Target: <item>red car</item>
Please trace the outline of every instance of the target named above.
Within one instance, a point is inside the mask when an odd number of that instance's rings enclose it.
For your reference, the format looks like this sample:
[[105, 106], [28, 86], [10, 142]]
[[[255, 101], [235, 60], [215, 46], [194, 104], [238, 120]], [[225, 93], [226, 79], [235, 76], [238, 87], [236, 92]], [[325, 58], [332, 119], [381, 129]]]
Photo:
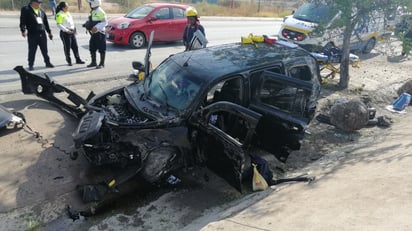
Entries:
[[155, 31], [153, 42], [169, 42], [182, 40], [184, 28], [187, 23], [187, 20], [185, 16], [185, 10], [190, 6], [177, 4], [159, 3], [151, 3], [149, 4], [145, 4], [138, 7], [128, 13], [124, 16], [113, 18], [109, 20], [106, 32], [107, 40], [115, 44], [121, 44], [125, 45], [128, 44], [134, 48], [140, 48], [145, 46], [150, 36], [151, 31]]

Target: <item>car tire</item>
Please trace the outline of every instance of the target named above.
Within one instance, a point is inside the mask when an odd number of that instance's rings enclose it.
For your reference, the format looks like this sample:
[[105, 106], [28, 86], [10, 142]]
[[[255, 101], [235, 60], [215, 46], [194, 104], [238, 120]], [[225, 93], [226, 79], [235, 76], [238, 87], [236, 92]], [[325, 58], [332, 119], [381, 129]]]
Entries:
[[146, 38], [144, 34], [140, 32], [135, 32], [130, 36], [129, 43], [132, 48], [133, 48], [137, 49], [142, 47], [146, 45]]
[[362, 52], [362, 53], [367, 54], [368, 54], [372, 51], [376, 44], [376, 39], [374, 38], [370, 38], [367, 42], [365, 46], [363, 47]]

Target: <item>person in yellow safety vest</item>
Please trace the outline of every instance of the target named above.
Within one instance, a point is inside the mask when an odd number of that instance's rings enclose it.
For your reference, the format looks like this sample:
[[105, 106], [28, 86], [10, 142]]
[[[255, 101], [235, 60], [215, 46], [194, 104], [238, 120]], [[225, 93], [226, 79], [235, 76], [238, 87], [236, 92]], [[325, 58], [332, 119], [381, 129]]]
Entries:
[[67, 62], [69, 66], [72, 66], [72, 63], [70, 55], [70, 49], [72, 50], [77, 64], [85, 64], [85, 62], [80, 58], [79, 54], [78, 45], [76, 37], [76, 30], [74, 22], [72, 17], [69, 11], [69, 7], [68, 3], [63, 1], [64, 2], [60, 2], [56, 9], [56, 15], [55, 19], [57, 24], [57, 26], [60, 30], [60, 37], [63, 43], [65, 57]]
[[[96, 67], [96, 69], [104, 68], [105, 63], [106, 45], [106, 41], [105, 28], [107, 25], [107, 17], [105, 11], [100, 7], [101, 3], [101, 0], [86, 0], [89, 2], [91, 10], [90, 14], [89, 19], [83, 26], [90, 32], [91, 36], [89, 43], [89, 50], [91, 54], [91, 63], [86, 67]], [[97, 66], [96, 57], [96, 53], [98, 49], [100, 56], [100, 62]]]

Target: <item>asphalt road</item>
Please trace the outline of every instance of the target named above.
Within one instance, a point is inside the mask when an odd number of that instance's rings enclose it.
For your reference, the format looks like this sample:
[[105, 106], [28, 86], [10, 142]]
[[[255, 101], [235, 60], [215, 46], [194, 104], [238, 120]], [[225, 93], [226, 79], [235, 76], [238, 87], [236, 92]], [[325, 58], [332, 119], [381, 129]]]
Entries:
[[[39, 48], [36, 55], [33, 73], [41, 74], [45, 73], [55, 81], [66, 86], [78, 83], [90, 82], [113, 78], [126, 77], [132, 72], [131, 61], [143, 61], [146, 49], [132, 49], [126, 46], [120, 46], [108, 43], [107, 49], [106, 64], [104, 69], [97, 70], [92, 68], [86, 68], [86, 65], [79, 65], [67, 66], [62, 49], [63, 45], [58, 35], [58, 30], [51, 15], [49, 18], [49, 22], [52, 27], [54, 38], [52, 41], [48, 40], [49, 55], [55, 68], [45, 68]], [[0, 42], [1, 46], [0, 53], [0, 94], [5, 94], [20, 91], [20, 82], [18, 74], [12, 69], [16, 66], [21, 65], [27, 68], [27, 40], [21, 36], [18, 26], [19, 24], [19, 12], [2, 12], [0, 16]], [[241, 36], [246, 36], [250, 33], [260, 35], [264, 34], [269, 35], [275, 35], [278, 31], [280, 27], [281, 19], [269, 18], [234, 18], [212, 17], [202, 17], [201, 21], [205, 28], [207, 37], [209, 41], [209, 46], [220, 44], [240, 41]], [[179, 52], [183, 51], [183, 46], [180, 41], [175, 43], [157, 44], [153, 45], [151, 60], [154, 66], [155, 66], [170, 55]], [[90, 62], [90, 55], [88, 51], [88, 47], [89, 35], [85, 33], [81, 25], [87, 19], [87, 14], [73, 14], [79, 32], [77, 38], [79, 45], [80, 55], [86, 62]], [[109, 19], [118, 15], [108, 15]]]

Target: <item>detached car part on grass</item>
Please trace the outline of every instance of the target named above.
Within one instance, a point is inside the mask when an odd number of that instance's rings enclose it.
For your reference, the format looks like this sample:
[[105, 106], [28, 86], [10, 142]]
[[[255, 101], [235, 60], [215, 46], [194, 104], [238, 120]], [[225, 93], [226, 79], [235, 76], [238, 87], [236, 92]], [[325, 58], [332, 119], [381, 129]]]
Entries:
[[[58, 105], [64, 110], [81, 119], [73, 135], [74, 144], [73, 157], [78, 153], [83, 154], [91, 164], [99, 166], [120, 166], [125, 170], [123, 175], [108, 182], [107, 187], [113, 187], [137, 175], [149, 182], [155, 183], [166, 178], [175, 170], [194, 165], [206, 165], [240, 191], [245, 170], [250, 166], [250, 150], [260, 150], [275, 155], [280, 161], [286, 161], [290, 151], [299, 149], [306, 127], [313, 117], [320, 90], [320, 78], [318, 62], [311, 54], [295, 45], [282, 42], [282, 44], [228, 44], [175, 54], [166, 59], [151, 72], [146, 68], [144, 80], [110, 90], [97, 95], [92, 93], [85, 99], [49, 78], [29, 73], [19, 65], [15, 69], [20, 75], [24, 94], [35, 94]], [[65, 103], [57, 98], [56, 93], [64, 93], [72, 104]], [[149, 68], [150, 48], [149, 44], [144, 66]]]

